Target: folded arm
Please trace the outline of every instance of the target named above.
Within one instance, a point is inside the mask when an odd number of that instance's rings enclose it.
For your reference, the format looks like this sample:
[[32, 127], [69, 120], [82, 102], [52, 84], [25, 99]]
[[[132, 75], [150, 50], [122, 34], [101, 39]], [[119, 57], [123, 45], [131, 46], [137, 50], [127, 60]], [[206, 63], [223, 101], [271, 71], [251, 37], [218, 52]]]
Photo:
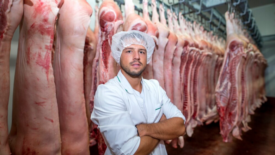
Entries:
[[185, 131], [184, 121], [183, 119], [178, 117], [174, 117], [160, 122], [159, 123], [147, 124], [141, 124], [137, 125], [137, 128], [140, 136], [149, 136], [158, 139], [163, 140], [167, 140], [176, 138], [180, 136], [184, 135]]
[[159, 142], [159, 140], [151, 137], [149, 136], [144, 136], [140, 137], [140, 143], [138, 148], [136, 152], [135, 151], [135, 155], [146, 155], [151, 153], [155, 148]]
[[93, 112], [91, 118], [94, 123], [98, 125], [98, 127], [104, 138], [108, 147], [112, 153], [120, 155], [121, 154], [133, 154], [140, 155], [149, 154], [152, 152], [159, 142], [159, 140], [148, 136], [137, 136], [137, 129], [131, 119], [131, 118], [121, 97], [122, 94], [119, 94], [116, 89], [110, 89], [100, 85], [97, 90], [95, 97], [95, 103]]
[[176, 138], [180, 136], [183, 136], [185, 132], [185, 128], [184, 124], [185, 122], [185, 118], [180, 110], [173, 104], [172, 104], [170, 100], [166, 94], [165, 90], [162, 89], [158, 82], [155, 83], [158, 85], [159, 97], [159, 102], [163, 105], [161, 109], [164, 115], [166, 116], [167, 120], [163, 120], [163, 119], [159, 122], [158, 123], [146, 124], [141, 124], [137, 126], [140, 136], [150, 136], [157, 139], [163, 140], [167, 140]]

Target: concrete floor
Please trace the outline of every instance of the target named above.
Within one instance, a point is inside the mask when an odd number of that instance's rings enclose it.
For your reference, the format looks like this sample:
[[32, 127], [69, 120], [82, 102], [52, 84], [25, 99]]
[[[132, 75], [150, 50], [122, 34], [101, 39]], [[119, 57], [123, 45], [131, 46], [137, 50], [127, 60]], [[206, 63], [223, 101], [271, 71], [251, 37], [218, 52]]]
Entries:
[[[232, 139], [232, 142], [224, 143], [219, 133], [219, 123], [213, 123], [209, 125], [201, 126], [196, 128], [192, 137], [185, 137], [185, 145], [183, 149], [173, 149], [170, 145], [166, 145], [167, 151], [169, 155], [275, 155], [275, 98], [268, 98], [268, 102], [262, 105], [261, 108], [257, 109], [251, 119], [252, 120], [249, 125], [252, 129], [242, 135], [243, 140]], [[97, 151], [96, 147], [91, 147], [91, 155], [97, 155]]]

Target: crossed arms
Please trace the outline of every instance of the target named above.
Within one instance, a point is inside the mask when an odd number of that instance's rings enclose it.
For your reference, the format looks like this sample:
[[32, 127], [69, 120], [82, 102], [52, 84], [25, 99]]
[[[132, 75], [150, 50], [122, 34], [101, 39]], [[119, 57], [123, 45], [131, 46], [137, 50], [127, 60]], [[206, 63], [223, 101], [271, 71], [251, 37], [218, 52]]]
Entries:
[[176, 138], [182, 135], [184, 135], [185, 131], [184, 121], [183, 119], [178, 117], [174, 117], [174, 118], [167, 119], [158, 123], [148, 124], [141, 124], [137, 125], [138, 132], [140, 137], [140, 144], [135, 154], [136, 155], [141, 155], [148, 154], [153, 151], [155, 147], [156, 147], [160, 140], [167, 140]]
[[[176, 138], [183, 135], [185, 131], [184, 123], [184, 119], [185, 119], [180, 110], [177, 109], [176, 106], [171, 103], [169, 99], [165, 94], [161, 100], [163, 104], [162, 110], [163, 114], [167, 117], [167, 120], [161, 121], [157, 123], [147, 124], [139, 124], [136, 128], [123, 100], [123, 94], [119, 91], [117, 91], [117, 87], [108, 87], [101, 85], [97, 89], [96, 96], [95, 94], [94, 109], [91, 118], [94, 123], [98, 125], [98, 127], [104, 138], [108, 147], [109, 154], [147, 154], [151, 153], [158, 144], [160, 140], [167, 140]], [[139, 137], [137, 134], [137, 128], [138, 129]], [[164, 94], [165, 92], [161, 93]]]

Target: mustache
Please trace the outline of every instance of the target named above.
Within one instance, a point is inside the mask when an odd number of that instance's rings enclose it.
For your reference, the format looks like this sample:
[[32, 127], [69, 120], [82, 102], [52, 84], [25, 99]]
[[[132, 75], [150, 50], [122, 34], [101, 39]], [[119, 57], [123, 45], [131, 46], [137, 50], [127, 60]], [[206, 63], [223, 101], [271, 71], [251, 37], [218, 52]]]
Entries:
[[135, 63], [139, 63], [140, 65], [144, 65], [139, 61], [134, 61], [130, 63], [131, 65]]

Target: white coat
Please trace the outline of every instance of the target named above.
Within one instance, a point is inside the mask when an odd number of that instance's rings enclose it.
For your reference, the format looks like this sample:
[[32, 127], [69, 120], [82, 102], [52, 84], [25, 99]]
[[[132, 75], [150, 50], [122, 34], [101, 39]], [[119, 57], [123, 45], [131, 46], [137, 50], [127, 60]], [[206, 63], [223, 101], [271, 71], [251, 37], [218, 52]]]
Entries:
[[[142, 79], [142, 90], [144, 94], [144, 100], [135, 95], [135, 91], [124, 76], [120, 71], [116, 77], [110, 80], [105, 84], [99, 85], [95, 94], [94, 107], [91, 117], [91, 119], [98, 127], [104, 138], [107, 148], [105, 155], [133, 155], [139, 147], [140, 138], [137, 134], [137, 130], [135, 126], [142, 123], [158, 123], [163, 113], [168, 119], [174, 117], [181, 117], [185, 122], [185, 118], [177, 107], [171, 103], [164, 90], [162, 89], [157, 80], [150, 80]], [[162, 140], [151, 153], [151, 155], [165, 155], [167, 154], [164, 142]], [[145, 104], [140, 103], [144, 101]]]

